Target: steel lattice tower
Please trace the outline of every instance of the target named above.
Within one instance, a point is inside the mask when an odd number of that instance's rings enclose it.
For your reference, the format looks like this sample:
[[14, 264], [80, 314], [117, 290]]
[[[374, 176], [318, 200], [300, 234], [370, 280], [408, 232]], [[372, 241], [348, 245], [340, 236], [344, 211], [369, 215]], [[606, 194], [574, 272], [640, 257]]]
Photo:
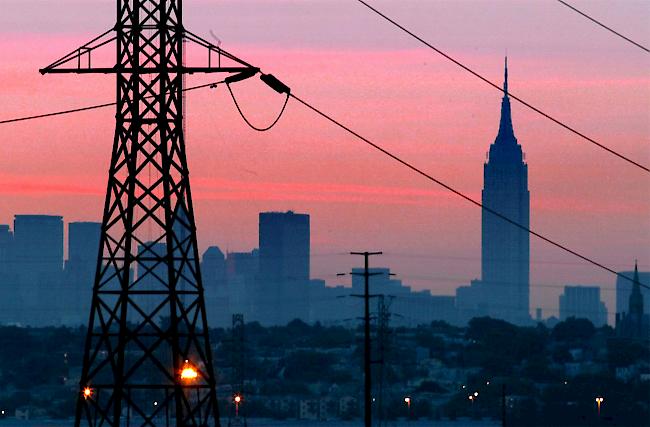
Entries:
[[[199, 263], [194, 215], [183, 134], [183, 74], [221, 72], [250, 74], [253, 67], [184, 29], [182, 22], [182, 0], [117, 0], [117, 24], [110, 30], [44, 69], [41, 73], [111, 73], [117, 76], [116, 126], [101, 231], [101, 244], [84, 355], [75, 425], [106, 426], [146, 426], [161, 425], [196, 426], [219, 425], [215, 380]], [[205, 52], [206, 65], [191, 67], [183, 62], [184, 38]], [[115, 65], [101, 67], [91, 66], [91, 55], [95, 50], [114, 44], [116, 57]], [[233, 65], [222, 68], [222, 59]]]

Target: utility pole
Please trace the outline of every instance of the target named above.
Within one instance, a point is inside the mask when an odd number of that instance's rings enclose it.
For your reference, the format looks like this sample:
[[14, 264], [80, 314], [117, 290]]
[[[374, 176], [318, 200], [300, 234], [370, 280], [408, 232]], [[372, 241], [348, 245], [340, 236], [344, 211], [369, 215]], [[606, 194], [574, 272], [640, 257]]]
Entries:
[[506, 386], [504, 382], [502, 385], [501, 407], [501, 411], [502, 427], [506, 427]]
[[[188, 31], [183, 24], [182, 0], [116, 0], [116, 21], [109, 30], [43, 69], [41, 73], [116, 74], [116, 124], [110, 162], [91, 306], [76, 406], [75, 425], [102, 426], [219, 426], [216, 381], [210, 344], [183, 127], [184, 115], [184, 75], [195, 73], [228, 73], [231, 83], [255, 75], [259, 70]], [[191, 65], [183, 60], [187, 42], [205, 53]], [[91, 55], [100, 50], [99, 59], [91, 63]], [[152, 182], [150, 173], [153, 169], [158, 178]]]
[[245, 353], [244, 342], [245, 338], [244, 331], [245, 326], [243, 314], [233, 314], [232, 318], [231, 341], [231, 360], [232, 374], [231, 378], [232, 404], [228, 424], [229, 427], [247, 427], [247, 418], [240, 412], [240, 407], [244, 399], [244, 368]]
[[364, 302], [364, 417], [365, 427], [371, 427], [372, 411], [371, 382], [371, 354], [370, 323], [370, 306], [369, 301], [371, 296], [369, 292], [369, 283], [370, 277], [382, 274], [378, 272], [374, 273], [370, 273], [369, 268], [369, 256], [382, 255], [382, 252], [351, 252], [351, 255], [359, 255], [364, 257], [364, 273], [359, 273], [353, 272], [350, 274], [364, 277], [364, 292], [363, 296]]
[[377, 405], [378, 425], [381, 427], [385, 422], [385, 417], [383, 405], [384, 401], [384, 382], [386, 359], [386, 349], [388, 345], [388, 338], [390, 333], [389, 326], [391, 314], [390, 311], [390, 306], [394, 296], [387, 296], [382, 294], [378, 296], [379, 300], [378, 305], [377, 324], [378, 322], [377, 332], [377, 336], [379, 355], [379, 359], [375, 362], [379, 364], [378, 387]]

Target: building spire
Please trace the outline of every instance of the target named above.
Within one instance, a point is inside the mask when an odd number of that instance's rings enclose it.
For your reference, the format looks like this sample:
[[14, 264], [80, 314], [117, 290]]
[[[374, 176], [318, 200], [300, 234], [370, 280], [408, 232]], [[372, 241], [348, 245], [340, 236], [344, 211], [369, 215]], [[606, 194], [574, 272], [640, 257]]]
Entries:
[[506, 54], [505, 58], [504, 77], [504, 92], [505, 96], [508, 96], [508, 74], [507, 61], [508, 59]]
[[635, 266], [633, 280], [633, 287], [632, 292], [630, 296], [629, 303], [629, 313], [632, 314], [633, 313], [642, 316], [644, 312], [643, 301], [640, 288], [640, 283], [638, 269], [638, 264], [635, 259]]
[[504, 87], [503, 85], [504, 96], [502, 100], [501, 114], [499, 130], [496, 142], [511, 143], [516, 143], [511, 116], [510, 102], [508, 94], [508, 79], [507, 56], [505, 56], [504, 77]]

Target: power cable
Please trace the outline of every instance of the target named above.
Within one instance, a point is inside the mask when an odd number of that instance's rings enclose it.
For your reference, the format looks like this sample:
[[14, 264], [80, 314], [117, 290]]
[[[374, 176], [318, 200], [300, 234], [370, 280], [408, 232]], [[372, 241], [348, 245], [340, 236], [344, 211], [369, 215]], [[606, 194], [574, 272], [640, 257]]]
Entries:
[[[489, 80], [480, 74], [439, 49], [398, 23], [363, 0], [356, 0], [373, 12], [404, 32], [469, 73], [501, 92], [506, 93], [503, 88]], [[553, 117], [508, 91], [507, 95], [519, 102], [521, 104], [541, 115], [574, 134], [596, 146], [640, 169], [650, 174], [650, 168], [645, 166], [591, 138], [561, 121]]]
[[636, 46], [641, 49], [647, 53], [650, 53], [650, 50], [644, 46], [636, 42], [625, 36], [599, 21], [585, 13], [566, 2], [562, 0], [556, 0], [560, 3], [591, 21], [612, 33], [626, 41]]
[[[384, 251], [384, 257], [413, 258], [419, 258], [445, 260], [468, 261], [480, 261], [484, 258], [476, 256], [447, 256], [435, 254], [417, 253], [389, 252]], [[545, 265], [579, 266], [584, 264], [579, 262], [565, 261], [557, 261], [545, 259], [529, 259], [530, 264]], [[512, 262], [522, 261], [515, 259], [514, 261], [505, 257], [491, 257], [487, 260], [503, 262], [505, 261]], [[623, 269], [630, 267], [629, 263], [625, 264], [617, 260], [615, 265]], [[637, 263], [639, 268], [644, 268], [648, 266], [648, 264]], [[613, 265], [612, 261], [607, 264]], [[630, 272], [633, 270], [628, 270], [626, 271]]]
[[[94, 105], [67, 110], [65, 110], [37, 115], [28, 116], [17, 118], [2, 120], [0, 121], [0, 125], [5, 124], [36, 119], [55, 116], [68, 114], [103, 108], [116, 105], [116, 102], [107, 103]], [[220, 81], [204, 84], [183, 89], [183, 92], [186, 92], [208, 87], [215, 87], [219, 84], [224, 83], [224, 79]]]
[[99, 104], [91, 106], [83, 107], [75, 109], [66, 110], [55, 112], [42, 114], [22, 117], [20, 118], [8, 119], [0, 121], [0, 124], [5, 124], [23, 121], [42, 118], [55, 116], [73, 113], [96, 109], [98, 109], [116, 105], [116, 102], [110, 102], [112, 103]]
[[[634, 282], [634, 280], [624, 275], [620, 275], [614, 270], [576, 251], [541, 234], [536, 232], [531, 229], [484, 205], [480, 202], [476, 200], [429, 174], [378, 145], [358, 133], [292, 93], [289, 95], [301, 104], [327, 120], [388, 157], [429, 180], [487, 212], [528, 233], [562, 250], [618, 277], [622, 277], [629, 281]], [[640, 283], [639, 284], [643, 287], [650, 289], [650, 286]]]
[[231, 96], [235, 106], [239, 113], [242, 118], [249, 127], [259, 132], [264, 132], [269, 130], [275, 126], [278, 122], [282, 116], [288, 103], [289, 99], [289, 94], [287, 94], [285, 99], [284, 104], [279, 114], [273, 122], [269, 125], [265, 127], [257, 127], [252, 124], [247, 118], [242, 111], [230, 86], [230, 82], [226, 82], [226, 85]]

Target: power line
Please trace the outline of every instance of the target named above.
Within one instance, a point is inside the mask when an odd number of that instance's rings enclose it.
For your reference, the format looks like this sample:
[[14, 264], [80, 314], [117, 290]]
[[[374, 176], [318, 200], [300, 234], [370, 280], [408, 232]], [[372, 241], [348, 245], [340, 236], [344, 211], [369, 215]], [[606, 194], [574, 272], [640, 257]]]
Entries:
[[0, 121], [0, 124], [5, 124], [36, 119], [55, 116], [62, 115], [79, 112], [90, 110], [103, 108], [116, 105], [115, 101], [110, 103], [100, 104], [91, 106], [83, 107], [75, 109], [66, 110], [55, 112], [29, 116], [18, 118], [9, 119]]
[[[2, 120], [0, 121], [0, 125], [36, 119], [68, 114], [103, 108], [116, 105], [116, 102], [111, 102], [109, 103], [99, 104], [73, 109], [65, 110], [54, 112], [28, 116], [17, 118]], [[183, 92], [187, 92], [208, 87], [214, 87], [218, 84], [223, 83], [223, 79], [222, 81], [204, 84], [183, 89]]]
[[[400, 258], [447, 260], [454, 261], [481, 261], [483, 258], [479, 256], [465, 256], [443, 255], [427, 253], [401, 252], [383, 251], [384, 259], [387, 257]], [[574, 266], [584, 266], [584, 263], [573, 261], [561, 261], [546, 259], [529, 259], [530, 265], [543, 265]], [[622, 270], [619, 273], [627, 272], [632, 274], [633, 270], [629, 264], [619, 260], [614, 261], [608, 261], [607, 264], [613, 267], [618, 267]], [[311, 253], [309, 257], [346, 257], [350, 254], [346, 252], [319, 252], [315, 253]], [[513, 260], [505, 257], [488, 257], [488, 261], [510, 262], [515, 263], [523, 260], [517, 259]], [[304, 258], [304, 255], [295, 255], [288, 254], [284, 255], [269, 255], [266, 257], [272, 259], [289, 258]], [[640, 269], [650, 267], [650, 264], [639, 263], [637, 264]], [[235, 254], [240, 252], [231, 252]]]
[[[420, 258], [446, 260], [471, 261], [480, 261], [484, 258], [476, 256], [447, 256], [434, 254], [416, 253], [388, 252], [384, 251], [384, 255], [391, 257]], [[530, 264], [545, 265], [553, 265], [576, 266], [584, 265], [583, 263], [567, 261], [557, 261], [545, 259], [529, 259]], [[494, 261], [498, 261], [502, 262], [506, 261], [513, 262], [518, 262], [522, 260], [514, 260], [504, 257], [491, 257], [487, 260]], [[628, 272], [632, 271], [629, 264], [625, 264], [621, 261], [616, 261], [616, 265], [622, 269], [629, 268]], [[649, 266], [646, 264], [638, 263], [639, 268]], [[614, 263], [610, 262], [607, 264], [611, 265]]]
[[592, 17], [576, 8], [570, 4], [562, 0], [556, 0], [560, 3], [579, 14], [598, 25], [619, 37], [628, 42], [638, 47], [643, 50], [647, 53], [650, 53], [650, 50], [642, 45], [632, 40]]
[[[434, 46], [378, 10], [363, 0], [356, 0], [373, 12], [421, 43], [428, 47], [469, 73], [501, 92], [506, 92], [499, 86], [454, 58]], [[567, 130], [583, 139], [632, 165], [637, 167], [650, 174], [650, 169], [634, 160], [600, 143], [561, 121], [553, 117], [520, 98], [508, 92], [509, 96], [525, 106], [548, 119]]]
[[[410, 292], [413, 293], [430, 290], [431, 289], [415, 289], [406, 281], [410, 280], [433, 283], [440, 281], [461, 284], [460, 286], [465, 286], [469, 285], [474, 281], [485, 283], [491, 286], [505, 286], [510, 287], [519, 283], [518, 282], [506, 281], [495, 281], [485, 282], [475, 277], [473, 278], [454, 276], [423, 275], [413, 274], [401, 274], [400, 272], [399, 276], [402, 282], [402, 286], [410, 288]], [[604, 292], [616, 292], [619, 290], [615, 287], [597, 284], [596, 283], [590, 284], [571, 282], [563, 284], [544, 282], [538, 282], [534, 281], [529, 283], [531, 289], [545, 288], [556, 289], [563, 289], [567, 287], [588, 287], [597, 288]], [[339, 275], [329, 274], [318, 274], [318, 279], [314, 280], [329, 278], [327, 279], [339, 278]], [[433, 293], [432, 296], [440, 296]], [[639, 283], [643, 286], [643, 281]], [[325, 286], [331, 287], [329, 284]]]
[[[422, 170], [392, 153], [366, 138], [358, 133], [297, 96], [293, 92], [289, 95], [301, 104], [375, 149], [416, 173], [424, 177], [487, 212], [502, 219], [512, 225], [552, 245], [597, 267], [613, 274], [624, 278], [634, 283], [634, 280], [624, 275], [620, 275], [615, 270], [573, 250], [564, 245], [553, 240], [511, 219], [495, 210], [483, 205], [483, 204]], [[650, 286], [643, 284], [639, 284], [644, 287], [650, 289]]]

